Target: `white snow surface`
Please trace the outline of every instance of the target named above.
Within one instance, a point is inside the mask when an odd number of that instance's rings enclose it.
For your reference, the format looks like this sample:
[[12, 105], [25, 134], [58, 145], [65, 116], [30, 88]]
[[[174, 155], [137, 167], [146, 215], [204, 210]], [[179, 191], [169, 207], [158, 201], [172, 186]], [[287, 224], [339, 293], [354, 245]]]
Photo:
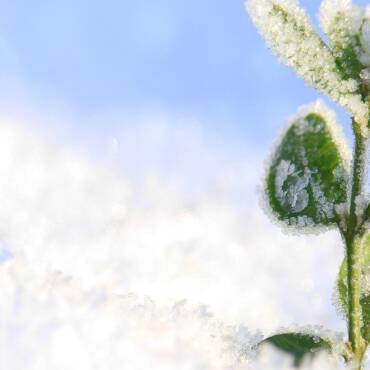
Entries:
[[[73, 152], [52, 146], [18, 124], [1, 122], [0, 127], [0, 316], [0, 368], [12, 370], [113, 370], [176, 369], [197, 370], [228, 369], [292, 369], [290, 358], [266, 346], [257, 358], [251, 348], [257, 340], [284, 327], [293, 328], [295, 323], [302, 325], [322, 325], [333, 331], [345, 331], [345, 326], [336, 315], [331, 299], [338, 267], [343, 255], [340, 238], [334, 231], [319, 235], [287, 236], [265, 216], [257, 204], [255, 190], [261, 171], [262, 159], [257, 156], [244, 159], [255, 164], [257, 169], [248, 173], [245, 203], [241, 205], [224, 195], [226, 190], [210, 192], [189, 203], [177, 187], [169, 186], [163, 178], [145, 181], [139, 186], [122, 173], [85, 159]], [[337, 369], [342, 366], [326, 356], [320, 356], [311, 364], [306, 362], [305, 369]], [[199, 159], [208, 151], [204, 147]], [[234, 177], [245, 175], [238, 172]]]

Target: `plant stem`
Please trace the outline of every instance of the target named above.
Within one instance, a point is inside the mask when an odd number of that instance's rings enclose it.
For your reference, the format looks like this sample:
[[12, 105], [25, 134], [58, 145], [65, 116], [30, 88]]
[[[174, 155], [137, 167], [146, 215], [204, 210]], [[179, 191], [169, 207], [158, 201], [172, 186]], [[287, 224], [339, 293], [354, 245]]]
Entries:
[[[347, 243], [347, 258], [348, 280], [348, 308], [349, 312], [348, 323], [348, 337], [353, 352], [354, 360], [357, 364], [361, 362], [363, 354], [363, 346], [361, 333], [362, 319], [362, 311], [360, 302], [361, 292], [361, 250], [359, 241], [352, 240]], [[360, 365], [359, 369], [361, 369]]]
[[358, 128], [355, 122], [353, 122], [353, 129], [355, 137], [355, 143], [353, 159], [353, 169], [351, 183], [351, 189], [350, 206], [347, 231], [345, 236], [346, 242], [348, 281], [347, 280], [348, 290], [348, 308], [349, 312], [348, 319], [348, 337], [353, 353], [353, 361], [356, 365], [356, 369], [362, 369], [362, 363], [364, 351], [363, 339], [361, 334], [362, 318], [362, 311], [360, 302], [361, 294], [361, 274], [362, 270], [361, 251], [361, 244], [359, 238], [356, 238], [357, 228], [356, 199], [362, 192], [365, 162], [365, 140]]

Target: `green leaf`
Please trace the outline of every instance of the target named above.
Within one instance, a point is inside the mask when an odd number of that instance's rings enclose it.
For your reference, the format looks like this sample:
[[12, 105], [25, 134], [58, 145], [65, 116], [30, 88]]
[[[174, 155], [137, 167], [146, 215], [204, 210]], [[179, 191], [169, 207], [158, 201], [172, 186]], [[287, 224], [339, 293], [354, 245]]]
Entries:
[[336, 59], [336, 64], [344, 79], [354, 79], [359, 80], [362, 72], [365, 67], [360, 60], [358, 51], [362, 49], [361, 41], [361, 37], [359, 33], [352, 33], [348, 27], [354, 20], [350, 19], [345, 13], [339, 12], [333, 21], [332, 28], [329, 37], [333, 47], [333, 53]]
[[335, 206], [346, 202], [348, 177], [343, 152], [342, 143], [338, 144], [335, 123], [329, 113], [322, 107], [313, 106], [312, 111], [300, 116], [291, 123], [273, 154], [266, 181], [266, 190], [269, 204], [275, 216], [288, 225], [301, 227], [318, 225], [325, 226], [333, 224], [339, 221], [335, 210]]
[[294, 366], [299, 367], [302, 363], [306, 355], [312, 357], [320, 351], [324, 350], [331, 351], [331, 346], [329, 342], [317, 336], [307, 334], [297, 333], [284, 333], [272, 336], [266, 339], [259, 344], [260, 345], [264, 343], [269, 343], [276, 347], [276, 348], [293, 356], [294, 360]]
[[[362, 329], [362, 335], [364, 339], [368, 342], [370, 342], [370, 286], [366, 286], [365, 282], [367, 281], [370, 273], [370, 233], [367, 233], [363, 238], [362, 242], [363, 258], [363, 263], [364, 267], [362, 273], [362, 293], [360, 302], [362, 309], [362, 320], [363, 324]], [[341, 265], [337, 281], [337, 287], [339, 302], [340, 306], [348, 318], [348, 296], [347, 273], [347, 262], [345, 258]]]
[[343, 79], [352, 79], [359, 80], [361, 75], [362, 70], [367, 67], [361, 62], [361, 58], [363, 51], [362, 41], [364, 41], [362, 35], [365, 19], [365, 13], [358, 7], [353, 6], [349, 12], [346, 7], [340, 6], [334, 6], [330, 1], [324, 1], [320, 9], [319, 17], [324, 31], [328, 37], [329, 42], [332, 47], [332, 52], [336, 60], [337, 67], [342, 75]]
[[350, 45], [345, 48], [334, 53], [337, 67], [344, 79], [349, 79], [351, 78], [359, 80], [362, 72], [365, 68], [359, 60], [353, 45]]

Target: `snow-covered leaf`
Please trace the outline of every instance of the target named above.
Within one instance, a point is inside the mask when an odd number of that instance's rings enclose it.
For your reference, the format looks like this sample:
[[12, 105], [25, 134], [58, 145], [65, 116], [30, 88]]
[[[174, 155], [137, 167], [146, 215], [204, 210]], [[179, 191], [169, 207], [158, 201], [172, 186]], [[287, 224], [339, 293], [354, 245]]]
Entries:
[[324, 0], [321, 6], [320, 13], [320, 19], [322, 28], [329, 38], [338, 67], [344, 78], [347, 79], [352, 78], [357, 80], [361, 79], [361, 74], [365, 67], [364, 52], [361, 40], [362, 29], [365, 13], [365, 9], [359, 6], [354, 5], [351, 1], [345, 0]]
[[298, 76], [302, 77], [305, 81], [343, 106], [354, 116], [365, 132], [368, 122], [369, 110], [361, 94], [361, 82], [359, 78], [360, 65], [348, 67], [344, 65], [347, 60], [352, 62], [357, 59], [353, 57], [353, 46], [351, 42], [346, 43], [346, 50], [342, 57], [334, 50], [325, 44], [312, 24], [305, 10], [300, 7], [297, 0], [246, 0], [246, 7], [253, 22], [269, 46], [283, 64], [290, 66], [295, 70]]
[[348, 159], [345, 141], [340, 135], [333, 113], [319, 102], [313, 105], [303, 108], [299, 114], [292, 120], [272, 156], [266, 181], [266, 191], [269, 204], [275, 216], [288, 225], [301, 227], [318, 225], [327, 226], [339, 221], [338, 211], [346, 201], [347, 193], [347, 176], [346, 163]]
[[261, 342], [260, 345], [267, 343], [271, 344], [281, 351], [288, 353], [293, 356], [294, 360], [294, 367], [300, 367], [306, 355], [308, 355], [312, 357], [319, 352], [325, 350], [330, 352], [331, 345], [328, 341], [321, 338], [317, 336], [301, 333], [282, 333], [270, 337]]

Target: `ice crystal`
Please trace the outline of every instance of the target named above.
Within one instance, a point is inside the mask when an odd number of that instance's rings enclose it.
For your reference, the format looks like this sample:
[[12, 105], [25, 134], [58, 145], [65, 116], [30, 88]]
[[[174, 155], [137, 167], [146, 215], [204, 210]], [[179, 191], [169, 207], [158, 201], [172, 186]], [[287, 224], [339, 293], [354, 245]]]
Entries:
[[[341, 126], [338, 123], [335, 112], [324, 104], [322, 100], [318, 99], [314, 103], [301, 106], [298, 110], [298, 114], [294, 115], [288, 119], [286, 127], [289, 127], [294, 121], [301, 120], [300, 123], [308, 114], [314, 113], [322, 117], [325, 121], [328, 129], [332, 138], [337, 145], [340, 152], [341, 157], [343, 160], [345, 165], [348, 167], [351, 159], [351, 152], [349, 148], [348, 144]], [[337, 168], [335, 171], [335, 175], [338, 175], [338, 171], [342, 171], [342, 168]], [[301, 122], [300, 126], [304, 127]]]
[[[299, 176], [299, 171], [295, 171], [295, 166], [290, 162], [283, 159], [277, 167], [276, 174], [275, 185], [277, 196], [281, 204], [284, 204], [285, 208], [288, 208], [291, 212], [296, 213], [300, 212], [306, 208], [308, 204], [309, 199], [309, 195], [306, 189], [309, 184], [310, 180], [309, 175]], [[291, 186], [285, 191], [283, 190], [283, 186], [288, 177], [296, 178], [295, 184]]]
[[336, 214], [339, 218], [339, 225], [342, 230], [346, 230], [346, 218], [348, 214], [348, 205], [345, 201], [344, 203], [342, 203], [335, 205], [334, 209]]
[[[368, 119], [368, 106], [363, 102], [360, 90], [360, 82], [353, 73], [343, 73], [343, 68], [340, 67], [336, 53], [325, 44], [314, 28], [305, 10], [301, 8], [296, 0], [246, 0], [246, 7], [255, 25], [265, 39], [268, 45], [277, 56], [282, 63], [294, 68], [299, 76], [303, 78], [306, 82], [329, 96], [344, 107], [354, 116], [365, 132]], [[322, 13], [322, 23], [336, 45], [346, 45], [353, 42], [351, 35], [356, 34], [358, 22], [355, 11], [353, 16], [357, 22], [341, 18], [342, 22], [336, 22], [334, 27], [333, 20], [339, 18], [333, 15], [333, 1], [329, 1], [323, 4]], [[348, 1], [338, 1], [345, 7]]]
[[343, 333], [337, 332], [326, 328], [321, 325], [305, 325], [307, 326], [292, 325], [292, 327], [286, 328], [288, 327], [283, 327], [279, 329], [271, 335], [275, 335], [287, 333], [300, 333], [304, 335], [308, 335], [312, 336], [315, 340], [319, 342], [320, 338], [326, 341], [331, 344], [332, 351], [334, 355], [338, 355], [342, 352], [343, 340], [344, 336]]
[[[365, 8], [353, 4], [351, 0], [324, 0], [320, 10], [320, 21], [323, 29], [328, 36], [333, 47], [336, 57], [347, 59], [347, 71], [352, 68], [353, 73], [355, 68], [359, 72], [361, 68], [370, 67], [370, 23], [369, 10]], [[362, 69], [360, 77], [364, 77], [364, 71], [366, 75], [366, 69]]]
[[366, 196], [362, 195], [358, 195], [355, 199], [355, 203], [356, 207], [355, 209], [355, 213], [357, 217], [357, 221], [359, 224], [362, 223], [363, 219], [362, 219], [366, 209], [368, 205], [368, 200]]
[[232, 326], [228, 328], [228, 333], [222, 337], [222, 338], [226, 345], [225, 348], [226, 351], [234, 354], [235, 359], [237, 364], [238, 363], [247, 360], [245, 359], [251, 360], [256, 353], [255, 349], [257, 344], [262, 341], [263, 337], [261, 333], [252, 334], [243, 324], [238, 326]]
[[[349, 62], [353, 62], [342, 66], [343, 68], [343, 72], [355, 78], [357, 77], [355, 68], [360, 66], [359, 61], [355, 59], [356, 56], [360, 56], [362, 51], [360, 35], [363, 22], [363, 15], [364, 11], [361, 7], [353, 5], [350, 0], [324, 0], [320, 9], [319, 17], [321, 25], [324, 31], [328, 36], [333, 49], [334, 55], [340, 60], [345, 59]], [[357, 68], [357, 72], [361, 72], [361, 67], [359, 71]]]
[[362, 280], [361, 278], [362, 297], [368, 296], [370, 293], [370, 266], [366, 265], [365, 266], [363, 270]]

